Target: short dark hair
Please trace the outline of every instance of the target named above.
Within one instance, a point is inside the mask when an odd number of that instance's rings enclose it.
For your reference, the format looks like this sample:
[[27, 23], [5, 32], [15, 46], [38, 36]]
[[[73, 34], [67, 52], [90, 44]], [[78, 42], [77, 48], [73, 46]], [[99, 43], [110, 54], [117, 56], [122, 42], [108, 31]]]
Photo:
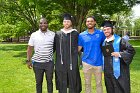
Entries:
[[128, 31], [127, 30], [126, 35], [130, 36], [130, 32]]
[[89, 16], [85, 19], [89, 18], [93, 18], [95, 22], [96, 20], [97, 19], [93, 16]]

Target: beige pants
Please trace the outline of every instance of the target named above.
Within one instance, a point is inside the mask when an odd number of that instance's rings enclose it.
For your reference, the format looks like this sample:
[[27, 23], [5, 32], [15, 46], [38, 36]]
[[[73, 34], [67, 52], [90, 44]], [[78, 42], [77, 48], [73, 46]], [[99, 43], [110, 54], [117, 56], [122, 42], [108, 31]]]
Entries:
[[95, 78], [96, 84], [96, 93], [103, 93], [102, 80], [102, 66], [93, 66], [88, 64], [84, 62], [83, 63], [83, 69], [85, 80], [85, 93], [92, 93], [91, 90], [91, 78], [93, 73]]

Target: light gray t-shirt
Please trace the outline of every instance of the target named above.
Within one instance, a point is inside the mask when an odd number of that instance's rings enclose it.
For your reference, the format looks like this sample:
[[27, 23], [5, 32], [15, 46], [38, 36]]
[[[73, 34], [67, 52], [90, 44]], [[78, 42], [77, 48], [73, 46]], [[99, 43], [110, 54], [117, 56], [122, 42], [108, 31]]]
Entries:
[[55, 33], [49, 30], [46, 31], [48, 32], [43, 33], [39, 30], [31, 34], [31, 36], [29, 40], [28, 45], [33, 46], [34, 46], [34, 54], [32, 58], [33, 61], [38, 62], [48, 62], [53, 59], [53, 49], [54, 39]]

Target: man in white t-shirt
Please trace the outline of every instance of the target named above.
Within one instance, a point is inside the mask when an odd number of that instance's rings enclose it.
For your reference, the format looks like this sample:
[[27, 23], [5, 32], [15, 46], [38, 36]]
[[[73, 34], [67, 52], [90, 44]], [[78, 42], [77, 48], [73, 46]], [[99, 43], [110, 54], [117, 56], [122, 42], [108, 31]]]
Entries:
[[[30, 70], [33, 66], [33, 69], [35, 74], [36, 84], [36, 92], [38, 93], [42, 93], [42, 86], [44, 73], [45, 73], [47, 84], [48, 93], [53, 93], [53, 81], [52, 83], [53, 75], [54, 66], [53, 59], [53, 53], [54, 39], [55, 33], [49, 30], [48, 29], [48, 24], [46, 19], [45, 18], [41, 18], [40, 21], [39, 26], [39, 30], [31, 34], [31, 36], [28, 43], [27, 54], [27, 65]], [[32, 57], [32, 52], [34, 48], [34, 53]]]
[[125, 32], [125, 34], [122, 38], [126, 40], [128, 42], [130, 37], [130, 33], [129, 32]]

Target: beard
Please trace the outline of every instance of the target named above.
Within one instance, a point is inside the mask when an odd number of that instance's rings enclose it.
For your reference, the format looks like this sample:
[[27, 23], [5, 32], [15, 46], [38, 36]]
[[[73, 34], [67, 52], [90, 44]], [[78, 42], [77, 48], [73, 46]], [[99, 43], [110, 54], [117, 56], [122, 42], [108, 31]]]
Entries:
[[72, 25], [68, 25], [63, 27], [66, 29], [70, 29], [72, 26]]
[[87, 26], [88, 29], [93, 29], [94, 27], [94, 26], [90, 24], [88, 25]]

